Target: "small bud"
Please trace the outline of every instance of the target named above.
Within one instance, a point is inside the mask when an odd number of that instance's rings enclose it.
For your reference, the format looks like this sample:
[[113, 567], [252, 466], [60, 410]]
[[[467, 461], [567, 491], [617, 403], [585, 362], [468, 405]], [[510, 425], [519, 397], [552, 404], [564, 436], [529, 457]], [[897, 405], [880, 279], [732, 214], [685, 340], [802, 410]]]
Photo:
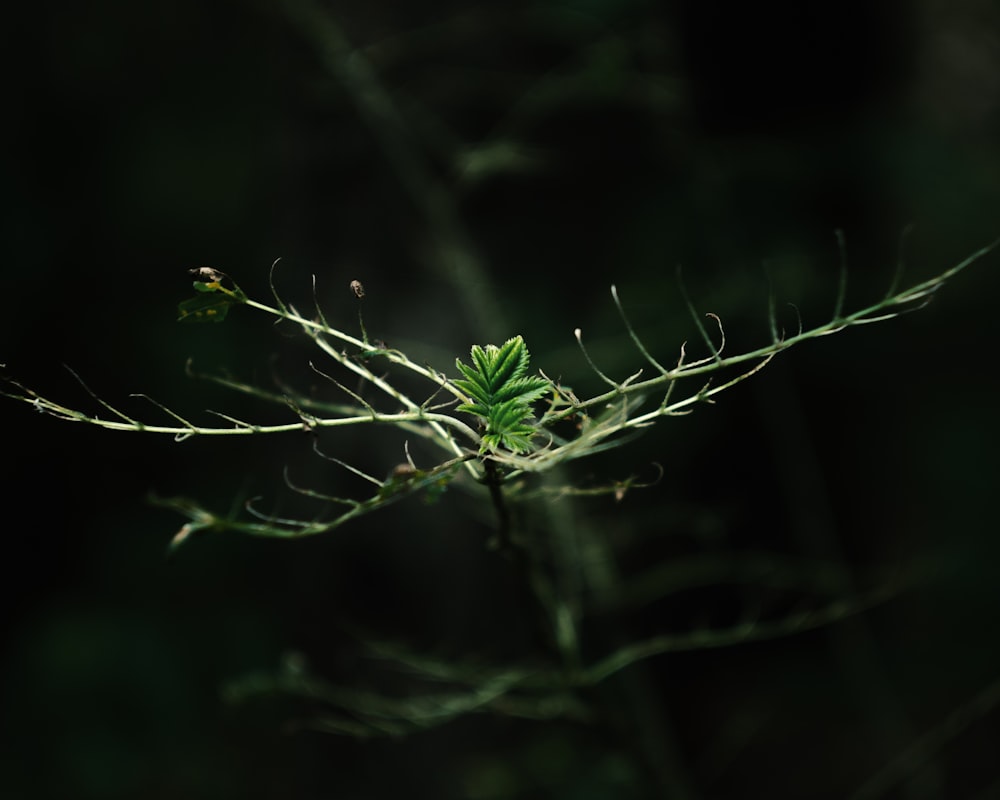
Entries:
[[393, 468], [388, 479], [406, 479], [415, 476], [418, 472], [416, 468], [407, 463], [400, 463]]
[[205, 266], [189, 269], [189, 273], [193, 275], [196, 281], [208, 283], [219, 282], [225, 277], [224, 273], [211, 267]]
[[365, 291], [363, 286], [361, 282], [357, 280], [352, 280], [350, 283], [350, 287], [353, 292], [357, 298], [362, 299], [365, 295]]

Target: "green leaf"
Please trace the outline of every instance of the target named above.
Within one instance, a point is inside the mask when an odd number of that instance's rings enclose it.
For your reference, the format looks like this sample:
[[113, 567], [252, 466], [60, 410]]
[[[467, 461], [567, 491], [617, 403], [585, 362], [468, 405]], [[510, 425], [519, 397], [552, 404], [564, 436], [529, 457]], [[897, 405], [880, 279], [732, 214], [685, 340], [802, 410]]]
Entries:
[[492, 379], [494, 385], [498, 387], [524, 375], [527, 369], [529, 358], [528, 352], [520, 336], [508, 340], [497, 352], [494, 361], [494, 373]]
[[178, 307], [178, 320], [185, 322], [220, 322], [224, 320], [232, 303], [226, 296], [201, 296], [194, 297], [180, 303]]
[[248, 297], [236, 286], [231, 290], [224, 287], [217, 281], [208, 282], [194, 281], [192, 286], [199, 294], [178, 304], [178, 320], [184, 322], [222, 322], [228, 313], [230, 306], [243, 303]]
[[541, 378], [528, 377], [515, 379], [498, 388], [492, 399], [494, 403], [501, 402], [511, 399], [517, 399], [523, 403], [531, 403], [542, 397], [550, 388], [549, 382]]
[[458, 410], [481, 418], [485, 423], [485, 430], [482, 440], [481, 453], [505, 449], [515, 452], [531, 451], [531, 439], [537, 428], [529, 422], [533, 416], [530, 405], [552, 389], [549, 380], [536, 376], [527, 376], [530, 356], [521, 336], [508, 339], [503, 345], [473, 346], [470, 351], [472, 366], [465, 365], [460, 359], [456, 359], [456, 366], [465, 378], [455, 380], [453, 384], [471, 400], [458, 406]]
[[467, 380], [458, 379], [454, 382], [457, 388], [481, 403], [488, 403], [490, 398], [490, 390], [485, 378], [479, 373], [464, 364], [460, 360], [456, 360], [456, 364], [459, 369], [467, 378]]

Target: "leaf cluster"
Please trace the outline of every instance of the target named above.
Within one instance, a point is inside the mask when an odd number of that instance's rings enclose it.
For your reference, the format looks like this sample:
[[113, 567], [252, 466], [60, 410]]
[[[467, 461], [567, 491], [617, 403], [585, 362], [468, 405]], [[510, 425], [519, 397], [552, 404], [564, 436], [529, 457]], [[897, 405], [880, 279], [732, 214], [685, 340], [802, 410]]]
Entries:
[[530, 357], [523, 338], [519, 335], [506, 341], [502, 346], [490, 345], [483, 347], [476, 345], [471, 348], [472, 367], [456, 358], [456, 366], [466, 378], [453, 381], [454, 385], [471, 399], [458, 406], [458, 410], [478, 416], [485, 426], [480, 453], [495, 452], [502, 448], [518, 454], [532, 450], [531, 439], [537, 431], [537, 426], [532, 423], [533, 415], [530, 403], [540, 399], [551, 387], [549, 381], [540, 377], [527, 375]]

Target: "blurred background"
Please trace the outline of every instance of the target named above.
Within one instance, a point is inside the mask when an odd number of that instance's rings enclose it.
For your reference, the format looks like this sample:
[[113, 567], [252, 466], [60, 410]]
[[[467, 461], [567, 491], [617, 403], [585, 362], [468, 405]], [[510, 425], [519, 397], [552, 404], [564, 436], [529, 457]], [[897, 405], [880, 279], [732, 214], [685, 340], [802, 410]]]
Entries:
[[[287, 413], [187, 376], [184, 365], [262, 385], [308, 379], [309, 347], [294, 332], [238, 307], [222, 326], [177, 325], [176, 304], [191, 294], [189, 269], [204, 263], [229, 273], [251, 297], [267, 300], [270, 263], [286, 299], [308, 309], [312, 276], [328, 319], [352, 331], [357, 310], [347, 284], [363, 281], [368, 333], [446, 370], [473, 344], [523, 334], [537, 366], [587, 396], [602, 389], [572, 340], [579, 326], [603, 370], [623, 378], [639, 366], [607, 291], [616, 283], [633, 324], [665, 362], [697, 336], [675, 280], [679, 264], [694, 304], [723, 318], [732, 353], [766, 344], [768, 292], [774, 290], [785, 326], [823, 324], [833, 308], [844, 231], [850, 311], [884, 294], [902, 251], [912, 281], [938, 273], [1000, 236], [1000, 3], [990, 0], [800, 4], [576, 0], [505, 3], [103, 1], [17, 5], [5, 12], [2, 237], [5, 253], [0, 359], [6, 374], [70, 406], [96, 407], [63, 364], [104, 398], [152, 423], [159, 412], [128, 395], [139, 391], [199, 420], [207, 407], [259, 422], [286, 422]], [[149, 503], [149, 494], [195, 496], [220, 512], [248, 495], [279, 503], [283, 465], [329, 492], [352, 487], [350, 477], [312, 456], [309, 436], [175, 441], [64, 424], [7, 400], [2, 483], [4, 557], [0, 793], [11, 798], [477, 797], [482, 798], [994, 797], [1000, 794], [1000, 677], [995, 379], [992, 374], [999, 253], [957, 276], [924, 311], [798, 347], [692, 416], [663, 421], [634, 444], [582, 465], [571, 477], [585, 485], [666, 471], [657, 487], [576, 504], [573, 514], [614, 543], [625, 579], [651, 564], [748, 564], [765, 554], [831, 566], [839, 592], [896, 574], [919, 575], [916, 586], [858, 618], [773, 641], [657, 657], [625, 672], [618, 716], [603, 724], [472, 716], [408, 738], [364, 742], [287, 727], [309, 709], [225, 703], [226, 682], [301, 655], [319, 675], [364, 689], [381, 675], [355, 632], [365, 629], [444, 659], [513, 663], [529, 655], [533, 623], [506, 565], [485, 547], [493, 523], [451, 492], [430, 508], [412, 500], [314, 541], [290, 543], [206, 536], [165, 557], [182, 519]], [[660, 597], [613, 632], [612, 639], [725, 625], [755, 608], [815, 606], [817, 571], [780, 590], [726, 579]], [[358, 431], [323, 438], [323, 450], [385, 474], [402, 459], [402, 442]]]

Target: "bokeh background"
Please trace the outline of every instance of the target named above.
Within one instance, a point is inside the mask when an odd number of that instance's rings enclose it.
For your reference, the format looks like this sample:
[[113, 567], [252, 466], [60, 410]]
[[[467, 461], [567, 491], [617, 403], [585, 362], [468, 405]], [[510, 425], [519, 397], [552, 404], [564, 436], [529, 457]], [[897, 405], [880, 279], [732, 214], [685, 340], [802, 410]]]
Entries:
[[[156, 410], [127, 395], [142, 391], [195, 418], [207, 407], [270, 422], [286, 416], [185, 374], [185, 364], [259, 383], [304, 377], [309, 350], [293, 332], [237, 308], [223, 326], [178, 326], [175, 305], [191, 293], [187, 269], [205, 263], [230, 273], [250, 295], [266, 298], [268, 266], [280, 256], [279, 286], [305, 308], [313, 274], [328, 317], [353, 326], [352, 278], [365, 282], [368, 332], [445, 368], [471, 344], [523, 333], [538, 366], [584, 393], [601, 388], [576, 350], [571, 331], [580, 326], [605, 370], [624, 377], [638, 367], [607, 290], [616, 283], [635, 325], [666, 360], [696, 334], [675, 283], [678, 264], [697, 307], [722, 316], [734, 352], [766, 342], [769, 287], [815, 325], [832, 309], [841, 254], [833, 232], [845, 231], [850, 309], [877, 298], [891, 279], [905, 226], [914, 226], [902, 252], [914, 280], [939, 272], [1000, 235], [1000, 5], [989, 0], [799, 4], [574, 0], [505, 3], [105, 1], [17, 5], [4, 12], [3, 237], [4, 256], [0, 356], [6, 374], [71, 405], [92, 403], [62, 366], [69, 365], [102, 397], [155, 420]], [[999, 793], [997, 461], [994, 360], [998, 254], [965, 271], [919, 314], [804, 345], [692, 416], [663, 422], [636, 443], [582, 468], [575, 479], [595, 483], [666, 468], [656, 488], [581, 504], [575, 512], [626, 548], [624, 574], [660, 560], [751, 559], [766, 553], [822, 562], [860, 582], [898, 572], [921, 576], [915, 587], [859, 618], [776, 641], [660, 657], [635, 668], [613, 725], [471, 717], [406, 739], [363, 742], [286, 727], [307, 710], [275, 704], [249, 708], [223, 702], [226, 682], [301, 652], [318, 673], [363, 688], [380, 673], [356, 633], [367, 629], [446, 659], [517, 660], [532, 627], [506, 567], [486, 547], [491, 525], [459, 498], [398, 506], [316, 541], [286, 544], [225, 536], [195, 540], [168, 560], [165, 549], [182, 521], [148, 502], [149, 493], [193, 495], [223, 511], [234, 497], [278, 495], [285, 463], [325, 487], [349, 484], [344, 474], [310, 456], [311, 439], [173, 441], [76, 427], [3, 402], [3, 540], [0, 793], [9, 798], [478, 797], [868, 797], [987, 798]], [[726, 582], [666, 597], [633, 618], [622, 636], [686, 630], [737, 618], [766, 594]], [[401, 444], [362, 431], [324, 439], [324, 449], [384, 471], [401, 460]]]

